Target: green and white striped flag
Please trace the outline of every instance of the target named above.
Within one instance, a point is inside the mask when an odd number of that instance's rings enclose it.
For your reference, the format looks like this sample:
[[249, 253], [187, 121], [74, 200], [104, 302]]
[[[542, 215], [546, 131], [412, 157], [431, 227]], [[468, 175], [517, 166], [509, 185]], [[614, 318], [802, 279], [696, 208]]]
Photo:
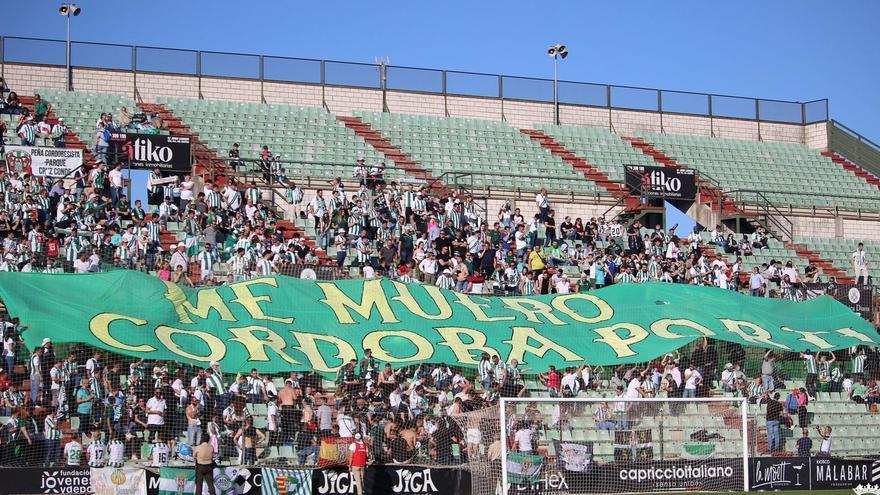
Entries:
[[312, 470], [306, 470], [262, 468], [262, 484], [261, 491], [262, 495], [311, 495], [312, 491]]
[[[192, 467], [185, 468], [161, 467], [158, 491], [158, 495], [189, 495], [195, 493], [195, 471]], [[246, 493], [251, 489], [251, 484], [246, 480], [250, 478], [250, 472], [244, 468], [240, 469], [236, 467], [227, 467], [225, 468], [214, 468], [213, 472], [215, 489], [215, 495], [232, 495]], [[203, 484], [203, 493], [208, 493], [206, 484]]]
[[165, 467], [160, 467], [159, 491], [159, 495], [187, 495], [195, 493], [195, 471], [192, 469], [184, 469]]
[[544, 456], [531, 454], [513, 453], [509, 453], [507, 457], [507, 479], [509, 484], [531, 485], [537, 483], [540, 479], [540, 474], [543, 466]]
[[701, 443], [697, 444], [683, 444], [682, 458], [689, 460], [697, 460], [708, 459], [714, 457], [716, 449], [716, 445], [711, 443]]

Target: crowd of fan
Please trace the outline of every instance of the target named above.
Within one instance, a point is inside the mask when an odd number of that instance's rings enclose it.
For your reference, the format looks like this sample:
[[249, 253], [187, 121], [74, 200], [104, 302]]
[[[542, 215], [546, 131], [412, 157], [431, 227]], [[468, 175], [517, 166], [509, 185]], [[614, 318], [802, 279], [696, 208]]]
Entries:
[[[122, 170], [107, 153], [107, 128], [118, 129], [107, 113], [96, 124], [96, 167], [77, 170], [67, 186], [20, 170], [0, 171], [2, 271], [94, 272], [112, 266], [152, 272], [164, 280], [191, 286], [233, 282], [251, 277], [292, 273], [293, 266], [322, 264], [321, 255], [297, 232], [288, 235], [285, 221], [306, 219], [314, 225], [319, 249], [335, 248], [335, 266], [342, 272], [346, 265], [359, 267], [364, 277], [387, 276], [409, 283], [423, 283], [467, 293], [545, 294], [592, 290], [613, 284], [657, 282], [709, 285], [731, 290], [747, 289], [755, 296], [785, 295], [803, 279], [791, 262], [755, 267], [742, 284], [743, 258], [768, 246], [762, 229], [739, 241], [715, 228], [711, 242], [719, 249], [738, 258], [731, 266], [722, 256], [710, 261], [702, 247], [703, 237], [696, 231], [683, 238], [658, 226], [646, 233], [638, 222], [626, 227], [615, 220], [566, 218], [558, 223], [547, 190], [537, 193], [532, 213], [507, 204], [488, 222], [471, 196], [450, 191], [439, 195], [422, 185], [385, 183], [382, 165], [367, 167], [361, 159], [356, 169], [357, 189], [349, 192], [341, 177], [309, 199], [266, 147], [261, 184], [230, 178], [222, 187], [207, 181], [199, 192], [191, 176], [170, 179], [155, 169], [149, 181], [149, 205], [127, 201]], [[462, 372], [444, 366], [397, 369], [380, 365], [369, 355], [342, 368], [334, 393], [327, 394], [315, 373], [289, 375], [280, 390], [269, 377], [224, 375], [217, 365], [201, 370], [135, 362], [123, 370], [119, 360], [102, 364], [100, 354], [84, 355], [81, 349], [56, 357], [50, 340], [28, 357], [28, 388], [13, 374], [21, 359], [18, 321], [3, 332], [5, 369], [0, 372], [3, 409], [12, 417], [3, 430], [1, 464], [40, 457], [48, 465], [79, 463], [83, 458], [79, 433], [88, 435], [91, 464], [106, 453], [111, 462], [138, 457], [140, 441], [154, 442], [153, 463], [167, 462], [178, 436], [185, 432], [189, 446], [210, 435], [218, 455], [250, 464], [268, 446], [294, 444], [299, 462], [315, 462], [322, 436], [349, 438], [360, 431], [369, 439], [374, 459], [392, 462], [422, 458], [451, 463], [453, 444], [473, 453], [473, 432], [464, 435], [450, 416], [494, 402], [502, 395], [515, 396], [526, 392], [519, 364], [482, 356], [475, 387]], [[752, 383], [741, 373], [742, 362], [735, 360], [719, 374], [705, 344], [705, 356], [682, 371], [674, 358], [643, 368], [620, 368], [607, 378], [619, 394], [701, 396], [717, 374], [723, 390], [766, 402], [775, 389], [772, 369]], [[819, 381], [872, 405], [880, 399], [880, 389], [855, 371], [846, 377], [836, 367], [818, 368], [835, 360], [805, 354], [809, 378], [803, 395], [814, 397]], [[540, 374], [551, 394], [573, 396], [602, 382], [601, 370], [586, 366]], [[278, 212], [263, 201], [264, 189], [281, 185], [288, 201]], [[171, 222], [183, 227], [184, 239], [167, 250], [160, 240]], [[248, 403], [267, 403], [267, 428], [255, 428]], [[26, 114], [11, 92], [3, 111]], [[38, 123], [51, 110], [47, 102], [36, 106]], [[817, 267], [809, 266], [803, 280], [816, 281]], [[78, 418], [79, 432], [64, 427], [72, 416]], [[122, 127], [140, 124], [123, 112]], [[62, 146], [67, 129], [51, 139]], [[565, 267], [576, 267], [572, 283]]]
[[[345, 265], [358, 266], [363, 277], [385, 276], [470, 293], [541, 294], [591, 290], [618, 283], [665, 282], [715, 286], [757, 295], [802, 298], [801, 282], [818, 282], [818, 268], [809, 264], [802, 277], [794, 263], [777, 261], [747, 269], [744, 262], [754, 252], [768, 248], [768, 235], [761, 229], [738, 240], [718, 227], [712, 230], [710, 243], [715, 250], [737, 258], [729, 264], [726, 256], [708, 257], [702, 235], [695, 230], [682, 239], [674, 228], [646, 230], [638, 221], [626, 227], [615, 219], [566, 217], [559, 222], [546, 189], [537, 193], [531, 213], [506, 204], [490, 219], [471, 195], [451, 191], [437, 193], [425, 186], [384, 181], [384, 164], [369, 166], [360, 159], [353, 175], [359, 186], [350, 192], [340, 177], [305, 201], [305, 191], [284, 174], [283, 163], [264, 146], [259, 160], [262, 181], [231, 178], [223, 185], [206, 182], [199, 192], [192, 177], [167, 177], [157, 169], [150, 176], [148, 205], [127, 200], [122, 168], [108, 155], [109, 133], [140, 125], [123, 107], [118, 126], [108, 112], [97, 120], [95, 150], [99, 165], [80, 169], [65, 181], [54, 182], [14, 169], [0, 173], [0, 236], [4, 237], [1, 270], [90, 272], [113, 266], [152, 272], [164, 279], [187, 285], [217, 284], [272, 274], [293, 274], [295, 266], [333, 264], [340, 269], [336, 276], [351, 276]], [[162, 245], [161, 236], [172, 221], [185, 232], [183, 242]], [[310, 242], [286, 221], [308, 219], [314, 227], [315, 243]], [[263, 201], [270, 187], [284, 189], [287, 205]], [[36, 117], [45, 118], [52, 106], [37, 97]], [[243, 165], [236, 146], [228, 153], [232, 169]], [[335, 261], [323, 256], [333, 248]], [[27, 107], [6, 106], [27, 113]], [[68, 130], [62, 126], [59, 144]]]
[[[118, 465], [131, 461], [160, 467], [176, 458], [186, 459], [190, 448], [208, 437], [219, 461], [252, 465], [271, 455], [274, 447], [291, 446], [291, 464], [320, 464], [321, 440], [347, 443], [359, 432], [369, 445], [371, 458], [378, 463], [427, 462], [449, 464], [492, 452], [485, 424], [477, 424], [460, 414], [496, 405], [500, 397], [524, 397], [536, 390], [527, 388], [527, 376], [536, 376], [550, 397], [581, 397], [599, 390], [612, 395], [594, 411], [596, 429], [630, 429], [638, 424], [636, 405], [615, 398], [707, 397], [721, 393], [746, 397], [766, 410], [769, 450], [782, 449], [779, 427], [810, 427], [809, 405], [824, 390], [870, 407], [880, 401], [880, 388], [875, 379], [880, 371], [880, 352], [875, 348], [859, 348], [848, 353], [848, 373], [832, 353], [781, 354], [767, 350], [755, 379], [744, 375], [745, 351], [740, 345], [701, 340], [687, 357], [674, 353], [648, 363], [605, 368], [585, 363], [559, 371], [552, 366], [543, 373], [483, 353], [474, 373], [439, 363], [395, 368], [374, 358], [370, 349], [341, 367], [331, 388], [314, 372], [262, 375], [254, 369], [249, 373], [224, 373], [215, 361], [206, 368], [106, 355], [79, 345], [60, 355], [48, 338], [27, 357], [19, 353], [20, 335], [28, 329], [15, 318], [4, 325], [4, 365], [0, 373], [0, 414], [10, 416], [0, 432], [0, 465], [41, 462], [45, 465]], [[778, 396], [788, 378], [776, 365], [781, 360], [802, 359], [806, 376], [805, 387], [793, 390], [784, 401]], [[540, 428], [571, 430], [567, 415], [558, 412], [551, 418], [542, 418]], [[719, 370], [720, 354], [731, 361]]]

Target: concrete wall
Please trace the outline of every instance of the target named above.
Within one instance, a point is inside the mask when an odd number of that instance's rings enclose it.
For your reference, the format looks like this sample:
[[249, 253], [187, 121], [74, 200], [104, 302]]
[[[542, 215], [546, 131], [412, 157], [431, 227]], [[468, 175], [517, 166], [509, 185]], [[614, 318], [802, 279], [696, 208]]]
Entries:
[[804, 143], [810, 148], [823, 151], [829, 149], [829, 134], [828, 125], [825, 121], [820, 123], [810, 124], [806, 125], [804, 131], [805, 138]]
[[[319, 107], [325, 103], [332, 113], [348, 115], [356, 111], [382, 112], [382, 94], [378, 89], [326, 87], [322, 95], [321, 86], [281, 82], [265, 82], [261, 85], [260, 81], [228, 78], [202, 77], [200, 89], [198, 77], [184, 75], [139, 73], [136, 77], [129, 72], [97, 69], [74, 69], [73, 80], [75, 90], [133, 95], [136, 86], [140, 98], [147, 102], [154, 102], [160, 96], [200, 98], [223, 100], [273, 103]], [[560, 121], [564, 125], [603, 127], [625, 135], [640, 131], [749, 140], [759, 140], [759, 123], [745, 120], [666, 114], [642, 111], [583, 107], [562, 104], [560, 108]], [[550, 124], [555, 121], [552, 103], [504, 100], [476, 97], [465, 97], [395, 91], [387, 91], [387, 107], [392, 112], [506, 121], [514, 127], [532, 127], [536, 124]], [[7, 63], [3, 67], [4, 76], [12, 88], [24, 94], [32, 94], [35, 89], [44, 88], [63, 90], [65, 85], [65, 68]], [[827, 136], [824, 123], [807, 125], [760, 123], [760, 138], [766, 141], [805, 143], [813, 149], [827, 149]]]
[[836, 217], [828, 215], [812, 216], [800, 215], [787, 217], [792, 221], [796, 236], [807, 237], [841, 238], [880, 241], [880, 218], [875, 213], [874, 216], [866, 216], [862, 218]]

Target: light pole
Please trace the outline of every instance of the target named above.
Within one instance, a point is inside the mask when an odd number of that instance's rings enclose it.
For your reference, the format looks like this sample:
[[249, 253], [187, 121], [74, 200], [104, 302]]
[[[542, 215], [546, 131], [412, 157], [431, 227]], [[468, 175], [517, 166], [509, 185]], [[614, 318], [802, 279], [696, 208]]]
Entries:
[[558, 94], [558, 58], [566, 59], [568, 52], [566, 46], [561, 44], [557, 44], [548, 48], [548, 55], [554, 59], [553, 97], [554, 103], [555, 124], [560, 125]]
[[71, 52], [70, 21], [71, 16], [77, 16], [81, 13], [81, 9], [74, 4], [69, 4], [65, 3], [60, 6], [59, 10], [59, 14], [66, 17], [67, 23], [66, 52], [66, 67], [67, 89], [68, 91], [72, 91]]

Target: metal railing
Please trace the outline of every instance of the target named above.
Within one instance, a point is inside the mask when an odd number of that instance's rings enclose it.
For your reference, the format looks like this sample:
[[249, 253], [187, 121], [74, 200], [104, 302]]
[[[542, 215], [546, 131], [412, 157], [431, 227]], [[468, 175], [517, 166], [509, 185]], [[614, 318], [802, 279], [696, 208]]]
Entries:
[[[115, 70], [133, 73], [131, 93], [136, 100], [139, 95], [137, 75], [141, 73], [160, 73], [194, 77], [197, 81], [198, 97], [202, 98], [202, 78], [228, 78], [260, 81], [261, 101], [265, 102], [264, 82], [296, 83], [322, 86], [335, 86], [363, 88], [383, 91], [408, 92], [547, 103], [553, 102], [553, 81], [549, 79], [435, 69], [251, 54], [217, 52], [75, 41], [71, 43], [72, 68]], [[805, 124], [829, 120], [828, 99], [801, 102], [573, 81], [558, 81], [558, 101], [563, 105], [738, 119], [770, 123]], [[0, 74], [4, 73], [7, 62], [65, 67], [65, 42], [61, 40], [6, 36], [0, 38]]]
[[794, 235], [794, 226], [792, 221], [767, 198], [762, 191], [740, 190], [726, 192], [726, 194], [731, 195], [734, 199], [738, 207], [748, 212], [752, 212], [756, 214], [756, 220], [767, 228], [770, 234], [778, 238], [784, 242], [789, 242], [793, 241]]
[[880, 146], [866, 137], [837, 121], [832, 119], [828, 130], [829, 136], [828, 148], [846, 158], [876, 176], [880, 177]]

